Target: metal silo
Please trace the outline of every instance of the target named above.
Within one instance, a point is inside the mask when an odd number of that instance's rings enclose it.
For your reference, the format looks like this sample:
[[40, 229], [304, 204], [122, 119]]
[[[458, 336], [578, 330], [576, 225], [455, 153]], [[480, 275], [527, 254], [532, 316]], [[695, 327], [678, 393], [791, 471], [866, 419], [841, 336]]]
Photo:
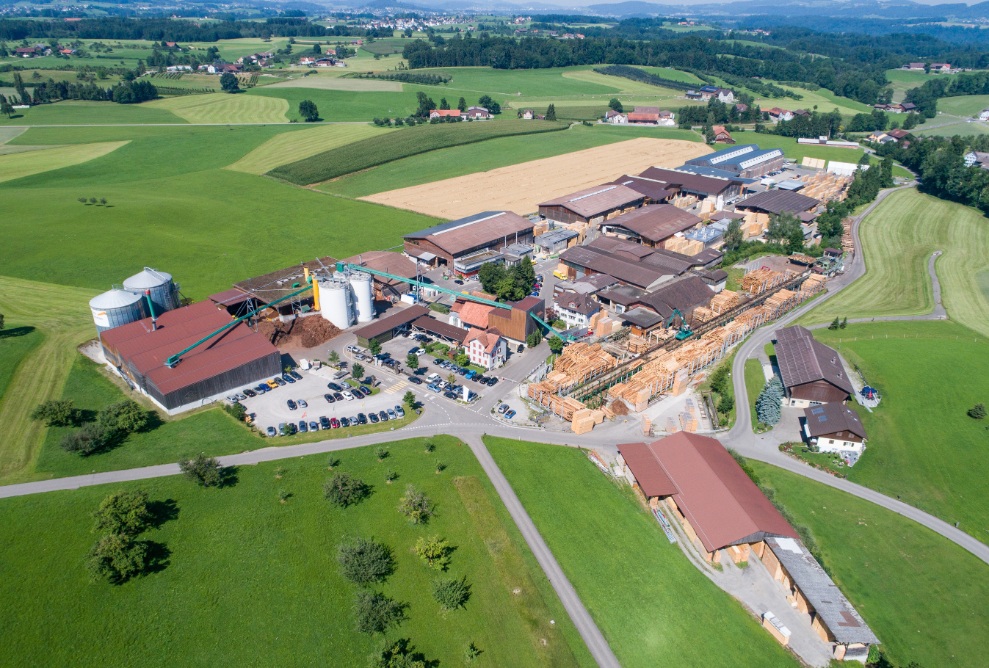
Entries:
[[130, 277], [123, 282], [123, 287], [126, 291], [142, 295], [149, 293], [156, 315], [177, 308], [179, 304], [178, 287], [174, 283], [170, 274], [146, 267], [142, 272]]
[[350, 287], [347, 281], [336, 278], [321, 280], [319, 284], [320, 304], [322, 317], [331, 323], [339, 329], [348, 329], [353, 323], [353, 302]]
[[97, 331], [101, 332], [142, 319], [146, 316], [145, 304], [142, 296], [131, 292], [118, 289], [114, 289], [97, 296], [90, 300], [90, 306]]
[[363, 272], [352, 272], [349, 276], [349, 281], [354, 293], [355, 303], [357, 314], [357, 323], [363, 323], [370, 322], [374, 318], [375, 314], [373, 303], [373, 288], [371, 275]]

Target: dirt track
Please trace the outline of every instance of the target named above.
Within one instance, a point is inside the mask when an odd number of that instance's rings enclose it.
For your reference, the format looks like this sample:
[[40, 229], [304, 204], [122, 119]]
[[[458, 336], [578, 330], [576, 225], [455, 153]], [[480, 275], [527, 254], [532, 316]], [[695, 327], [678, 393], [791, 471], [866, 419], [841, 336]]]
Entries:
[[702, 143], [665, 139], [637, 138], [626, 141], [478, 173], [375, 194], [360, 199], [448, 219], [455, 219], [486, 210], [508, 210], [523, 215], [537, 211], [539, 203], [562, 195], [610, 181], [624, 174], [636, 174], [651, 166], [677, 167], [687, 160], [711, 152], [710, 148]]

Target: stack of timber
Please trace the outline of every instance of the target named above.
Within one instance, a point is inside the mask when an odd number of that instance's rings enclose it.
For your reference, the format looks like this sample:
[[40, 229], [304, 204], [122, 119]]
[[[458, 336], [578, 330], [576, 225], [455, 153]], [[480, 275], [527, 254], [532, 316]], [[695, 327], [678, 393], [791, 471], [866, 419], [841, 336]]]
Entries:
[[789, 272], [777, 272], [765, 267], [747, 272], [743, 278], [741, 285], [742, 289], [751, 295], [759, 295], [786, 282], [793, 274]]
[[842, 237], [842, 249], [844, 253], [853, 254], [855, 251], [854, 238], [851, 231], [853, 219], [851, 218], [847, 218], [842, 221], [843, 230]]
[[770, 319], [775, 319], [779, 317], [799, 302], [798, 293], [786, 289], [782, 289], [767, 298], [764, 304], [770, 311]]
[[741, 300], [741, 295], [737, 292], [727, 290], [723, 290], [713, 297], [709, 305], [710, 310], [716, 314], [720, 314], [738, 306]]

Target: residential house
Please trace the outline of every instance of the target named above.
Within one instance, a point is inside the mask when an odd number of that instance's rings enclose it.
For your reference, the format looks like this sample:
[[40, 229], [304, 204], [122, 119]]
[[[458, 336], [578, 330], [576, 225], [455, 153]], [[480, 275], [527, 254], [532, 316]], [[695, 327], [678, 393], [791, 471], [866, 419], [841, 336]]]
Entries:
[[36, 46], [30, 47], [19, 47], [14, 50], [14, 55], [17, 57], [28, 58], [32, 58], [41, 55], [42, 51]]
[[898, 142], [902, 142], [910, 135], [909, 131], [901, 129], [890, 130], [887, 134], [891, 137]]
[[442, 118], [453, 118], [459, 120], [461, 117], [461, 111], [458, 109], [435, 109], [430, 112], [429, 116], [430, 120]]
[[489, 371], [503, 365], [507, 358], [507, 343], [497, 330], [484, 331], [476, 328], [470, 328], [464, 341], [464, 347], [472, 364], [479, 366]]
[[567, 291], [554, 295], [554, 307], [560, 319], [564, 321], [568, 328], [585, 327], [589, 326], [591, 317], [601, 309], [600, 305], [590, 296], [576, 292]]
[[533, 120], [535, 117], [534, 111], [531, 109], [523, 109], [518, 112], [518, 117], [524, 120]]
[[856, 411], [846, 405], [835, 403], [806, 407], [804, 412], [803, 435], [807, 442], [821, 452], [838, 454], [852, 466], [861, 455], [865, 446], [866, 432]]
[[607, 111], [603, 120], [607, 123], [617, 125], [624, 125], [629, 123], [629, 116], [628, 114], [611, 109]]
[[777, 123], [781, 121], [791, 121], [794, 117], [794, 112], [777, 107], [774, 107], [766, 111], [771, 122]]
[[470, 106], [466, 112], [466, 117], [473, 120], [490, 120], [492, 116], [487, 108], [476, 106]]
[[735, 141], [727, 130], [723, 125], [715, 125], [710, 128], [713, 134], [713, 143], [731, 144], [735, 144]]
[[903, 68], [912, 71], [925, 71], [925, 64], [921, 62], [912, 62], [905, 65]]
[[989, 153], [984, 152], [970, 151], [964, 155], [964, 163], [966, 167], [971, 167], [976, 166], [985, 169], [989, 169]]
[[930, 73], [935, 74], [950, 73], [952, 69], [950, 63], [930, 63]]
[[814, 339], [810, 331], [800, 326], [792, 326], [777, 330], [775, 351], [786, 398], [786, 404], [793, 407], [802, 407], [831, 403], [844, 403], [854, 390], [837, 352]]
[[[532, 313], [541, 319], [545, 318], [545, 302], [540, 298], [529, 296], [520, 301], [507, 304], [508, 308], [503, 308], [459, 298], [453, 304], [450, 315], [450, 324], [459, 327], [475, 328], [489, 332], [493, 330], [509, 342], [515, 345], [525, 343], [527, 337], [539, 327], [531, 315]], [[475, 296], [493, 299], [493, 296], [480, 292], [473, 292]]]
[[989, 121], [989, 109], [983, 109], [979, 114], [978, 119], [981, 121]]

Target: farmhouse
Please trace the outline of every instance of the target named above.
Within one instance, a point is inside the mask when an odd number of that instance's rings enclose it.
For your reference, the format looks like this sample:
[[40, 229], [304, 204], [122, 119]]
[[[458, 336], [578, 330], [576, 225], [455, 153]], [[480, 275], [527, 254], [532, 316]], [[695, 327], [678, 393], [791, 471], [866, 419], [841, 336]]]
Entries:
[[616, 125], [623, 125], [628, 124], [629, 120], [628, 114], [611, 109], [609, 109], [604, 118], [605, 122]]
[[197, 407], [236, 388], [251, 384], [280, 373], [282, 369], [280, 353], [269, 341], [242, 322], [185, 353], [174, 369], [165, 365], [166, 360], [232, 322], [226, 309], [210, 300], [163, 312], [154, 321], [149, 317], [102, 332], [100, 339], [107, 362], [132, 388], [144, 394], [170, 414]]
[[508, 211], [488, 211], [438, 225], [404, 236], [404, 252], [410, 257], [429, 266], [447, 266], [462, 274], [473, 274], [487, 261], [500, 261], [502, 257], [498, 249], [514, 243], [532, 243], [534, 224], [521, 216]]
[[721, 125], [715, 125], [710, 128], [713, 135], [713, 143], [730, 144], [735, 144], [735, 141], [725, 127]]
[[503, 365], [507, 357], [507, 343], [497, 330], [484, 331], [471, 327], [464, 341], [464, 347], [472, 363], [490, 371]]
[[473, 120], [489, 120], [491, 117], [490, 111], [486, 108], [478, 106], [470, 106], [465, 113], [466, 117]]
[[460, 119], [461, 115], [461, 111], [458, 109], [435, 109], [430, 111], [429, 116], [430, 120], [444, 118], [448, 118]]
[[640, 243], [645, 246], [663, 248], [666, 241], [675, 235], [700, 225], [702, 221], [699, 217], [675, 206], [667, 204], [651, 204], [613, 218], [602, 225], [602, 233], [613, 235]]
[[627, 187], [618, 185], [605, 185], [586, 189], [539, 204], [539, 214], [544, 218], [561, 224], [598, 223], [643, 205], [645, 199], [643, 195]]
[[736, 204], [736, 210], [743, 211], [753, 211], [758, 213], [773, 214], [790, 213], [805, 221], [814, 219], [812, 213], [820, 204], [820, 200], [787, 190], [772, 190], [755, 194]]
[[805, 438], [810, 445], [814, 446], [821, 452], [829, 452], [838, 453], [852, 464], [862, 453], [866, 439], [866, 432], [857, 413], [852, 409], [842, 404], [830, 403], [805, 408], [803, 430]]
[[766, 112], [770, 121], [777, 123], [781, 121], [791, 121], [794, 117], [794, 112], [776, 107], [774, 107], [766, 111]]
[[788, 406], [799, 407], [831, 403], [842, 403], [848, 399], [853, 389], [837, 352], [814, 339], [810, 331], [800, 326], [793, 326], [777, 330], [775, 350]]
[[784, 155], [782, 149], [761, 149], [754, 144], [736, 146], [695, 158], [687, 161], [687, 165], [713, 168], [728, 172], [742, 178], [758, 178], [770, 172], [780, 169], [784, 163]]
[[989, 153], [985, 152], [971, 151], [963, 155], [965, 167], [971, 167], [976, 166], [985, 169], [989, 169]]
[[712, 438], [687, 432], [680, 432], [653, 442], [620, 444], [618, 462], [621, 471], [655, 509], [665, 506], [681, 523], [684, 531], [704, 558], [710, 563], [714, 561], [719, 551], [725, 550], [734, 562], [747, 561], [753, 552], [760, 556], [766, 549], [765, 540], [771, 537], [798, 538], [797, 533], [750, 479], [720, 442]]
[[978, 119], [981, 121], [989, 121], [989, 109], [984, 109], [979, 112]]
[[627, 113], [627, 122], [631, 124], [642, 124], [670, 126], [674, 125], [674, 115], [672, 112], [663, 110], [657, 107], [650, 107], [635, 107], [632, 112]]

